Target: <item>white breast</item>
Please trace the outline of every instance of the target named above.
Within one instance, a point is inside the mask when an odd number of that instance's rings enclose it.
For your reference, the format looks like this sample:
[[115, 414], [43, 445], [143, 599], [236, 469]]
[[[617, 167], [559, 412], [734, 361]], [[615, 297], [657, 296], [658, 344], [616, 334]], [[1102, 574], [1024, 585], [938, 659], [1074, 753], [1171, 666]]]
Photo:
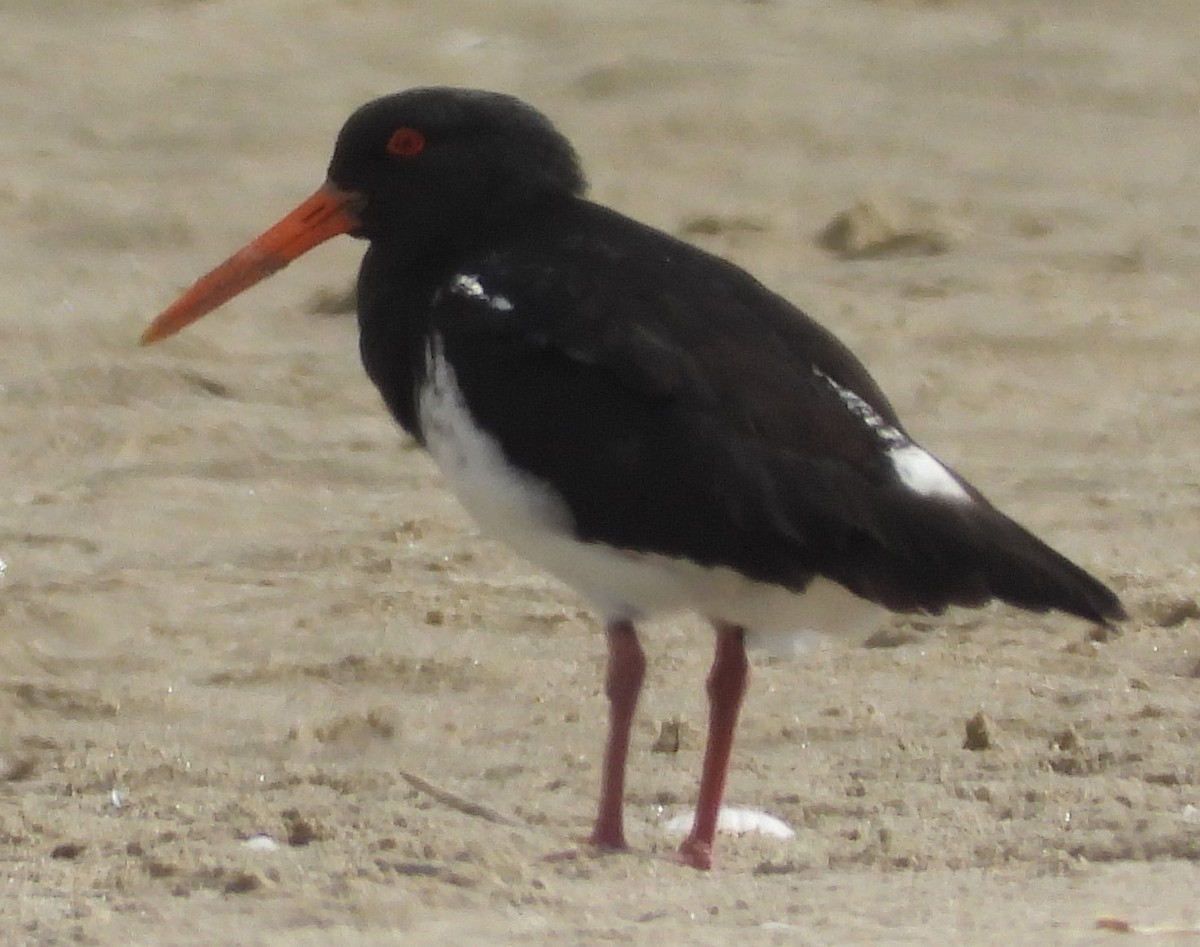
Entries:
[[883, 610], [831, 581], [816, 577], [802, 595], [748, 578], [730, 569], [705, 567], [683, 559], [583, 542], [574, 537], [571, 513], [559, 494], [547, 483], [510, 465], [498, 442], [475, 424], [436, 336], [427, 353], [425, 384], [419, 394], [420, 420], [427, 448], [453, 491], [484, 532], [509, 544], [515, 551], [578, 590], [598, 608], [606, 620], [643, 617], [686, 610], [746, 627], [749, 644], [786, 654], [802, 650], [816, 634], [827, 633], [860, 637], [873, 631]]

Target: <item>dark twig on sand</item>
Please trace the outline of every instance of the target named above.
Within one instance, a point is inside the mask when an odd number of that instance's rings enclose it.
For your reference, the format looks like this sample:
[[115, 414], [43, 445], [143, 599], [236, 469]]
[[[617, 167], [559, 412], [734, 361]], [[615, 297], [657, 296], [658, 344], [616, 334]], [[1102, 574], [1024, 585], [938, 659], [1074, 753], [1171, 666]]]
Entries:
[[442, 804], [465, 814], [499, 824], [517, 827], [519, 823], [489, 807], [467, 800], [434, 786], [424, 779], [409, 772], [401, 771], [399, 775], [417, 790], [431, 797]]

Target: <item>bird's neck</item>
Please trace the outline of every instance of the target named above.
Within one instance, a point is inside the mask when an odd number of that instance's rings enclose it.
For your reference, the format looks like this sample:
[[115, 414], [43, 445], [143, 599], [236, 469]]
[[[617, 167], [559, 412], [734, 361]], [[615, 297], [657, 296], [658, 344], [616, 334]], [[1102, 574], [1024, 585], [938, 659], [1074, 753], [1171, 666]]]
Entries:
[[379, 390], [392, 414], [407, 432], [423, 443], [417, 404], [418, 393], [425, 378], [431, 307], [435, 294], [485, 248], [494, 250], [533, 234], [541, 235], [561, 224], [572, 206], [584, 203], [568, 195], [554, 195], [527, 202], [501, 214], [497, 208], [473, 221], [473, 225], [453, 228], [454, 237], [430, 228], [420, 231], [421, 240], [407, 233], [395, 239], [384, 238], [373, 239], [361, 265], [358, 283], [358, 313], [360, 332], [360, 351], [366, 371]]
[[417, 395], [425, 375], [425, 350], [429, 328], [429, 305], [436, 287], [447, 278], [451, 264], [440, 265], [425, 259], [415, 263], [402, 248], [381, 241], [370, 244], [359, 271], [357, 300], [361, 358], [367, 373], [376, 386], [393, 416], [410, 435], [423, 442], [418, 419]]

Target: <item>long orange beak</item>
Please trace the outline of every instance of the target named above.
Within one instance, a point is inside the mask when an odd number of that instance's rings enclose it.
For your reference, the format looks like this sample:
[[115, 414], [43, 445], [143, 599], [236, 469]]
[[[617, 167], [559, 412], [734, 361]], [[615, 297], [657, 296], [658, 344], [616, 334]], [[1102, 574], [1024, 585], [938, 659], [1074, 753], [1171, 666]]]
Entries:
[[358, 214], [364, 199], [357, 193], [340, 189], [327, 181], [315, 193], [269, 229], [199, 280], [146, 328], [140, 339], [142, 345], [151, 344], [177, 332], [278, 270], [309, 250], [335, 236], [355, 230], [360, 226]]

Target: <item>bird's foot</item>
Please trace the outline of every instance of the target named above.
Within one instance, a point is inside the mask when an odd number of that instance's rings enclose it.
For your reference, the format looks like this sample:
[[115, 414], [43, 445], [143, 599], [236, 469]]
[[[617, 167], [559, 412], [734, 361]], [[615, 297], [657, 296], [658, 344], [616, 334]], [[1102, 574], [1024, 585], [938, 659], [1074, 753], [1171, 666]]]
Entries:
[[587, 857], [594, 857], [630, 850], [622, 835], [613, 838], [605, 837], [598, 837], [598, 833], [594, 833], [590, 836], [577, 838], [578, 846], [544, 856], [543, 861], [554, 863], [574, 861]]
[[713, 845], [696, 839], [689, 836], [681, 845], [679, 849], [670, 855], [669, 858], [673, 863], [685, 865], [700, 870], [710, 870], [713, 865]]

